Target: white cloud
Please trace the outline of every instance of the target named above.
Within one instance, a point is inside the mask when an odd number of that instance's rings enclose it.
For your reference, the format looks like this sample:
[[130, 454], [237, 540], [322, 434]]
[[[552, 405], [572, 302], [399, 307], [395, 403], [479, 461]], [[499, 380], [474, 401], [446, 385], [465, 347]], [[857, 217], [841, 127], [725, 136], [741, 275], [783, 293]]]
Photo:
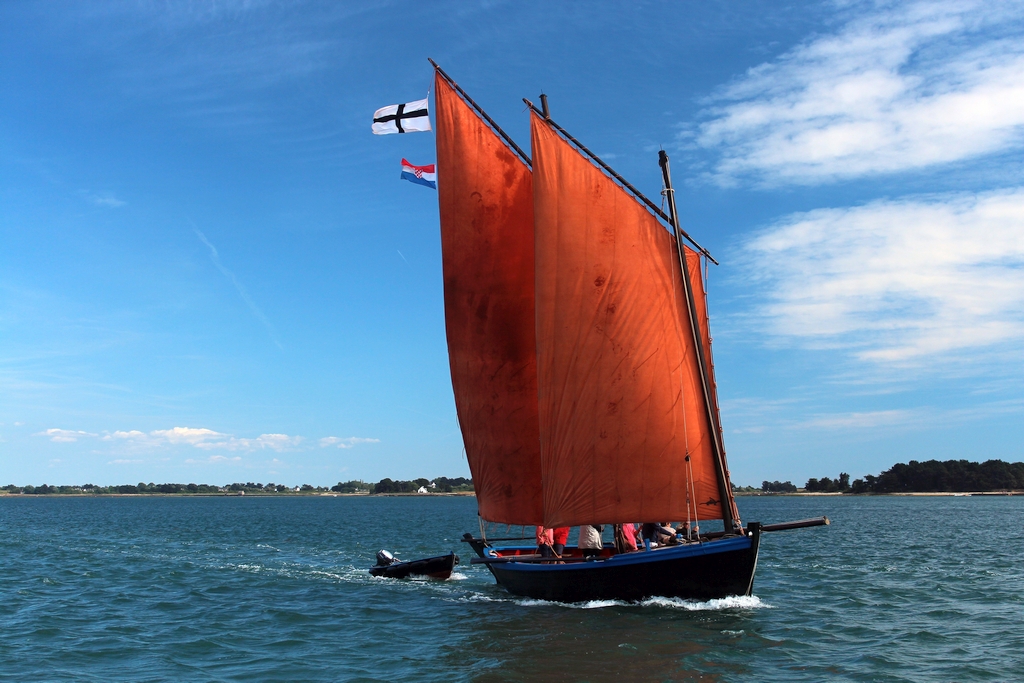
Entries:
[[141, 441], [145, 441], [149, 439], [148, 435], [143, 432], [135, 430], [130, 431], [114, 431], [103, 436], [102, 439], [106, 441], [118, 440]]
[[351, 437], [343, 438], [331, 436], [322, 438], [318, 441], [321, 447], [335, 446], [338, 448], [351, 448], [358, 444], [367, 443], [379, 443], [380, 439], [370, 438]]
[[210, 441], [194, 444], [198, 447], [209, 450], [222, 448], [231, 451], [236, 451], [240, 450], [249, 451], [269, 448], [278, 451], [289, 450], [298, 446], [304, 439], [300, 436], [291, 436], [284, 434], [263, 434], [254, 439], [230, 437], [222, 440]]
[[151, 436], [171, 444], [179, 444], [184, 443], [198, 446], [211, 440], [223, 439], [229, 436], [209, 429], [201, 428], [175, 427], [168, 430], [157, 430], [150, 432]]
[[188, 459], [184, 460], [186, 464], [211, 464], [234, 463], [240, 462], [242, 459], [240, 456], [230, 457], [219, 455], [211, 455], [206, 460]]
[[801, 346], [851, 349], [860, 359], [886, 363], [906, 363], [968, 349], [977, 357], [983, 350], [1018, 349], [1024, 340], [1024, 188], [1014, 190], [973, 195], [945, 195], [895, 201], [880, 201], [861, 207], [819, 210], [790, 216], [747, 242], [744, 267], [765, 297], [759, 312], [774, 335]]
[[715, 174], [725, 183], [749, 174], [767, 184], [786, 182], [807, 183], [926, 167], [1020, 148], [1024, 142], [1024, 42], [1019, 32], [1021, 5], [961, 1], [906, 4], [852, 20], [834, 34], [817, 37], [766, 64], [753, 69], [714, 98], [720, 104], [708, 112], [711, 118], [696, 130], [697, 145], [722, 150]]
[[97, 206], [112, 208], [119, 208], [125, 206], [126, 202], [119, 199], [111, 193], [94, 193], [83, 189], [79, 194], [91, 203]]
[[109, 193], [105, 195], [99, 195], [91, 197], [93, 203], [99, 206], [105, 206], [113, 208], [121, 207], [126, 205], [126, 202], [118, 199]]
[[[115, 444], [123, 444], [122, 448], [133, 451], [163, 447], [189, 446], [203, 450], [252, 451], [268, 449], [279, 452], [293, 450], [300, 447], [305, 441], [304, 437], [277, 433], [266, 433], [254, 438], [238, 437], [206, 428], [174, 427], [169, 429], [146, 432], [135, 430], [120, 430], [98, 434], [81, 431], [58, 429], [49, 429], [36, 435], [49, 436], [53, 442], [73, 442], [85, 437], [91, 437]], [[341, 439], [340, 447], [349, 447], [356, 443], [378, 441], [374, 439], [352, 439]]]
[[[913, 429], [942, 429], [954, 424], [962, 424], [995, 418], [1008, 418], [1024, 412], [1024, 399], [1012, 399], [1000, 401], [979, 403], [965, 407], [951, 408], [938, 408], [934, 406], [922, 405], [907, 408], [819, 413], [806, 413], [803, 408], [807, 407], [808, 403], [791, 407], [789, 416], [777, 416], [756, 430], [744, 430], [758, 433], [778, 429], [799, 431], [806, 430], [819, 430], [830, 433], [840, 430], [851, 432], [867, 430], [883, 430], [894, 428], [901, 431]], [[793, 418], [792, 412], [800, 413]]]
[[116, 460], [108, 461], [107, 465], [108, 464], [122, 465], [131, 464], [136, 464], [144, 462], [140, 459], [114, 459]]
[[299, 445], [304, 438], [300, 436], [291, 436], [284, 434], [262, 434], [253, 442], [255, 447], [262, 448], [268, 448], [279, 451], [288, 449]]
[[830, 430], [841, 429], [866, 429], [906, 424], [907, 422], [920, 418], [919, 412], [911, 410], [897, 409], [887, 410], [825, 414], [816, 416], [798, 425], [800, 427]]
[[88, 437], [96, 437], [97, 434], [82, 431], [61, 429], [57, 428], [52, 428], [36, 434], [38, 436], [48, 436], [52, 442], [76, 442], [79, 438]]
[[284, 349], [277, 337], [274, 327], [254, 301], [232, 271], [226, 268], [221, 262], [219, 252], [199, 229], [193, 223], [193, 230], [202, 243], [209, 249], [212, 262], [233, 285], [240, 296], [256, 317], [266, 328], [273, 342], [280, 350]]

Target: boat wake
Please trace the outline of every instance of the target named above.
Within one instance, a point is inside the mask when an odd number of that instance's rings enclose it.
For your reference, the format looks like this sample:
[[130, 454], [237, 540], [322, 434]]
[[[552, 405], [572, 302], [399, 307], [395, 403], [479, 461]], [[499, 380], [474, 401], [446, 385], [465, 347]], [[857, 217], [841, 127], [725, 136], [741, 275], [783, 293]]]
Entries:
[[275, 552], [282, 552], [279, 548], [266, 544], [259, 543], [255, 545], [258, 548], [267, 550], [271, 550]]
[[648, 599], [639, 604], [646, 606], [655, 606], [682, 609], [688, 611], [714, 611], [738, 609], [770, 609], [774, 606], [764, 602], [758, 596], [728, 596], [728, 597], [702, 601], [686, 600], [678, 598], [665, 598], [657, 597]]
[[757, 609], [770, 609], [774, 607], [756, 596], [732, 596], [704, 601], [689, 600], [680, 598], [654, 597], [638, 602], [630, 602], [618, 600], [596, 600], [572, 603], [566, 603], [527, 598], [497, 597], [480, 594], [474, 594], [460, 597], [455, 601], [474, 602], [508, 602], [527, 607], [543, 606], [570, 609], [599, 609], [611, 607], [641, 608], [654, 607], [677, 609], [692, 612]]

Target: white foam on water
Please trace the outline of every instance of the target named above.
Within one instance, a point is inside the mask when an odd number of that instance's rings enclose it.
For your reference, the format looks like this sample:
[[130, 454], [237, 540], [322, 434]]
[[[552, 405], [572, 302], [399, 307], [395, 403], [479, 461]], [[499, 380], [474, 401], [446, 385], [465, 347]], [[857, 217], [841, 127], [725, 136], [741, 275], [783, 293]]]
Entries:
[[508, 597], [494, 597], [478, 593], [474, 593], [457, 597], [443, 598], [445, 601], [454, 602], [467, 602], [471, 603], [484, 602], [494, 602], [498, 603], [505, 602], [518, 602], [514, 598]]
[[733, 596], [705, 601], [686, 600], [679, 598], [654, 597], [638, 602], [629, 602], [618, 600], [596, 600], [572, 603], [567, 603], [526, 598], [517, 598], [510, 596], [506, 598], [475, 593], [448, 600], [456, 602], [511, 602], [524, 607], [558, 607], [568, 609], [599, 609], [611, 607], [641, 608], [646, 607], [658, 607], [684, 610], [693, 612], [702, 611], [717, 611], [733, 609], [761, 609], [774, 607], [755, 596]]
[[306, 579], [364, 583], [374, 580], [379, 577], [374, 577], [364, 570], [353, 567], [340, 567], [333, 569], [324, 569], [296, 563], [288, 563], [282, 566], [270, 566], [254, 563], [232, 563], [215, 567], [218, 569], [225, 569], [250, 573], [260, 573], [294, 579]]
[[322, 577], [334, 580], [344, 581], [350, 577], [345, 575], [327, 571], [319, 570], [310, 570], [309, 574], [316, 577]]
[[652, 597], [641, 602], [641, 606], [653, 606], [683, 609], [687, 611], [714, 611], [734, 609], [749, 609], [772, 608], [770, 604], [764, 603], [758, 596], [729, 596], [727, 597], [702, 601], [686, 600], [679, 598]]
[[625, 606], [630, 604], [625, 602], [616, 600], [596, 600], [572, 603], [568, 603], [548, 601], [537, 599], [520, 599], [514, 601], [523, 606], [550, 606], [561, 607], [569, 609], [597, 609], [615, 606]]

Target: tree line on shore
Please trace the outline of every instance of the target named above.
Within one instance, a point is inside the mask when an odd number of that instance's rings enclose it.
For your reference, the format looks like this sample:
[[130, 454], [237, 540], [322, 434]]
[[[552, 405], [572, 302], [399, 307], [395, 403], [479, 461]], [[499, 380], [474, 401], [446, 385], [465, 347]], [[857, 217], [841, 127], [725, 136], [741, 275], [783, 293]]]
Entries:
[[386, 478], [373, 485], [372, 492], [376, 494], [391, 493], [411, 493], [423, 488], [433, 492], [440, 492], [449, 493], [474, 491], [472, 480], [464, 477], [450, 478], [440, 477], [431, 481], [423, 478], [407, 481], [396, 481]]
[[19, 486], [12, 484], [3, 486], [0, 490], [10, 494], [44, 495], [49, 494], [221, 494], [232, 493], [263, 494], [356, 493], [376, 494], [387, 493], [411, 493], [423, 488], [432, 493], [473, 492], [472, 480], [464, 477], [439, 477], [432, 480], [421, 478], [409, 481], [394, 481], [389, 478], [373, 483], [357, 480], [342, 482], [330, 487], [306, 484], [290, 487], [282, 484], [253, 482], [238, 482], [222, 486], [206, 484], [150, 483], [98, 486], [93, 484], [52, 486], [48, 484]]
[[[1024, 462], [1008, 463], [1001, 460], [990, 460], [980, 463], [963, 460], [950, 460], [946, 461], [930, 460], [922, 462], [912, 460], [905, 464], [898, 463], [877, 476], [869, 475], [851, 482], [849, 474], [844, 472], [835, 477], [810, 478], [802, 490], [806, 492], [863, 494], [984, 492], [1018, 490], [1024, 490]], [[764, 481], [760, 493], [792, 493], [800, 490], [792, 482]], [[754, 492], [753, 487], [735, 488], [739, 492]]]
[[[806, 492], [859, 494], [973, 492], [1024, 490], [1024, 462], [1008, 463], [1001, 460], [990, 460], [980, 463], [965, 460], [923, 461], [910, 460], [907, 464], [899, 463], [878, 475], [869, 475], [851, 482], [849, 474], [844, 472], [835, 477], [810, 478], [802, 489]], [[18, 486], [10, 484], [0, 489], [10, 494], [204, 494], [231, 493], [268, 494], [321, 493], [355, 493], [378, 494], [411, 493], [424, 489], [431, 493], [473, 492], [473, 480], [463, 477], [439, 477], [434, 479], [395, 480], [385, 478], [376, 483], [352, 480], [329, 487], [306, 484], [292, 487], [273, 483], [234, 483], [223, 486], [204, 484], [144, 483], [109, 486], [98, 486], [91, 484], [67, 486]], [[801, 490], [790, 481], [763, 481], [761, 488], [732, 486], [737, 493], [794, 493]]]

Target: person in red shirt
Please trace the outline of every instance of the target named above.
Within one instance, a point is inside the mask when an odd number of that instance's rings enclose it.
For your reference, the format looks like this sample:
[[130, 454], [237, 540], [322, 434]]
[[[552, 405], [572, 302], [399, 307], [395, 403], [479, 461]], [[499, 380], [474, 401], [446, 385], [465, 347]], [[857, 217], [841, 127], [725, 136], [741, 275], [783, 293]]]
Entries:
[[563, 553], [568, 540], [570, 529], [570, 527], [553, 528], [553, 542], [552, 546], [555, 554], [560, 557]]
[[628, 523], [615, 526], [615, 543], [617, 548], [617, 552], [624, 553], [633, 552], [638, 549], [636, 534], [638, 530], [638, 525]]

